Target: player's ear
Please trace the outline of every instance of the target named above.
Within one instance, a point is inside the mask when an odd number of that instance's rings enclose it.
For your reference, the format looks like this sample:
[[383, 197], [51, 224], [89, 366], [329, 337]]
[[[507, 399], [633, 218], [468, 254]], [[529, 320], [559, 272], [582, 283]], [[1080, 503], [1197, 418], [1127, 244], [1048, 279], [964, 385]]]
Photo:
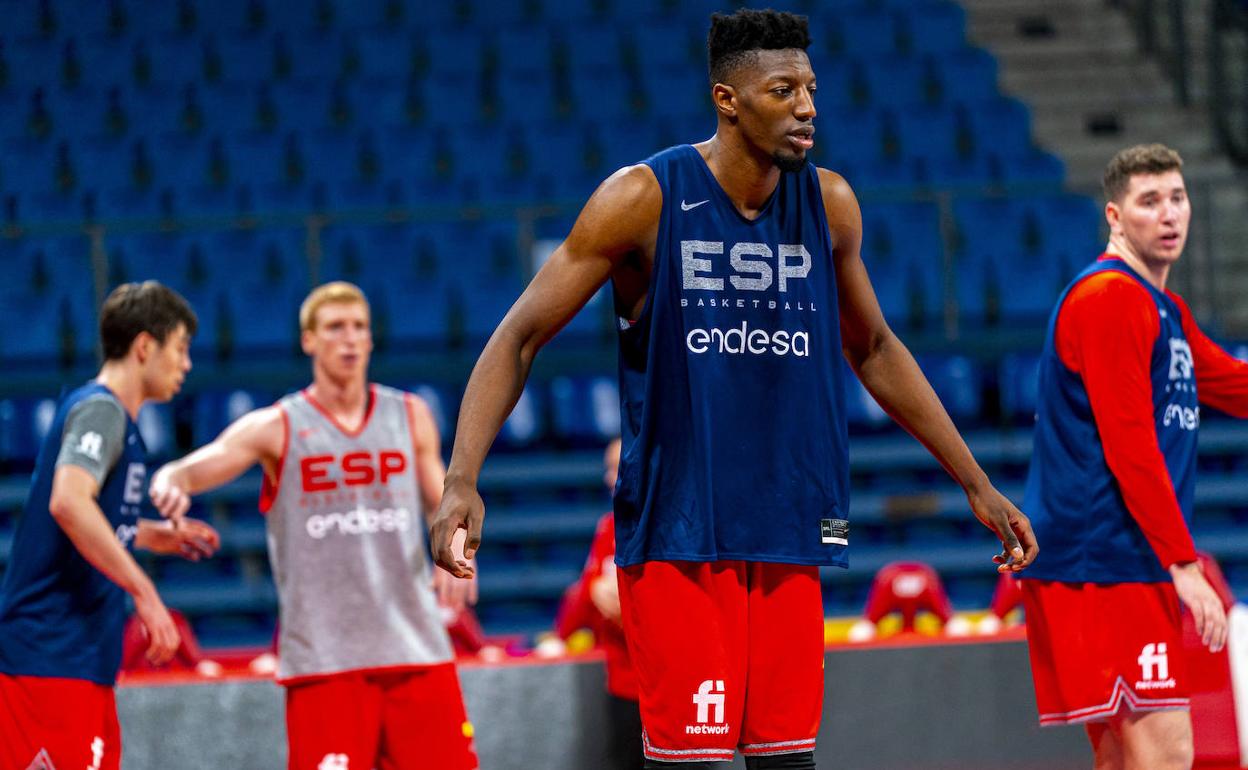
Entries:
[[152, 354], [153, 350], [156, 345], [156, 340], [150, 333], [143, 331], [138, 333], [131, 344], [131, 349], [140, 364], [145, 363]]
[[716, 83], [712, 89], [712, 99], [717, 112], [731, 118], [735, 118], [737, 115], [736, 92], [734, 87], [723, 83]]
[[314, 332], [310, 329], [305, 329], [301, 331], [300, 339], [302, 352], [309, 356], [313, 355], [314, 351], [313, 341], [314, 339]]
[[1106, 202], [1105, 211], [1105, 216], [1111, 232], [1117, 231], [1121, 220], [1121, 209], [1118, 203], [1112, 199]]

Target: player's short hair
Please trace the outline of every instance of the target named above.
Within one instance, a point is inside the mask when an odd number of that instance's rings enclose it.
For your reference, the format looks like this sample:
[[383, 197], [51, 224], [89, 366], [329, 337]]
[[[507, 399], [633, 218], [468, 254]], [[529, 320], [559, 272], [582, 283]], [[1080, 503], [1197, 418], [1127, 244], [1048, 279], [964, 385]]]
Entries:
[[807, 49], [811, 42], [807, 17], [774, 10], [742, 9], [728, 15], [712, 13], [707, 42], [710, 83], [727, 83], [735, 69], [751, 62], [758, 50]]
[[369, 304], [362, 290], [354, 284], [344, 281], [333, 281], [317, 287], [310, 292], [301, 305], [299, 313], [300, 331], [315, 331], [316, 319], [316, 314], [320, 307], [327, 304], [361, 304], [368, 310]]
[[1129, 188], [1131, 177], [1138, 175], [1154, 175], [1182, 169], [1183, 162], [1181, 156], [1174, 150], [1160, 143], [1134, 145], [1119, 151], [1111, 160], [1107, 166], [1103, 177], [1103, 191], [1108, 201], [1120, 201]]
[[175, 331], [180, 323], [184, 325], [188, 334], [192, 335], [197, 331], [198, 319], [188, 302], [174, 290], [156, 281], [149, 280], [141, 283], [123, 283], [111, 291], [101, 307], [99, 330], [103, 356], [106, 361], [119, 360], [127, 355], [135, 338], [142, 332], [146, 332], [163, 345], [169, 334]]

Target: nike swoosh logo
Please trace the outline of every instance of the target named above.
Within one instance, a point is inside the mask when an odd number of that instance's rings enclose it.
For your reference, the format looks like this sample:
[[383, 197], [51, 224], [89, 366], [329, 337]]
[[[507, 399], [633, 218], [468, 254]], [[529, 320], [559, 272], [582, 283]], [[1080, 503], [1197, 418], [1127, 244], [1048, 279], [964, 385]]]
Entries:
[[709, 199], [690, 204], [686, 203], [682, 198], [681, 207], [682, 211], [689, 211], [710, 201]]

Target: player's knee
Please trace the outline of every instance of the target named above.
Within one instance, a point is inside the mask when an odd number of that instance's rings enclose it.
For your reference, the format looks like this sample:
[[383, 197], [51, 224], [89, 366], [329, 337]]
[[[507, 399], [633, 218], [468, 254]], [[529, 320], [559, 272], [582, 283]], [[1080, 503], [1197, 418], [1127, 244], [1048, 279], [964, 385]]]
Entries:
[[764, 756], [746, 756], [746, 764], [748, 770], [815, 770], [816, 766], [813, 752], [803, 752], [798, 753]]

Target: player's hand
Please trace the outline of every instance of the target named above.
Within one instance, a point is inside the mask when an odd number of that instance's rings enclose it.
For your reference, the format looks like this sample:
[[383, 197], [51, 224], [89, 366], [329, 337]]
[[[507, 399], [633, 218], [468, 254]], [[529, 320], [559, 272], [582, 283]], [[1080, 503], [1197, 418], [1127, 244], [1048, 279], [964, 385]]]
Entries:
[[170, 476], [162, 467], [153, 477], [149, 490], [149, 496], [153, 505], [163, 517], [177, 522], [183, 518], [189, 509], [191, 504], [190, 496], [179, 486], [171, 481]]
[[1169, 569], [1178, 597], [1193, 615], [1197, 631], [1203, 644], [1213, 653], [1220, 652], [1225, 644], [1228, 632], [1228, 625], [1225, 609], [1220, 598], [1209, 584], [1197, 561], [1182, 565], [1171, 565]]
[[621, 607], [616, 570], [612, 566], [610, 570], [604, 569], [603, 573], [594, 579], [589, 585], [589, 597], [594, 606], [605, 619], [617, 625], [622, 625]]
[[456, 563], [466, 562], [473, 573], [468, 578], [459, 578], [442, 569], [433, 570], [433, 584], [435, 593], [441, 606], [460, 612], [468, 605], [475, 605], [478, 598], [478, 582], [475, 569], [475, 561], [464, 558], [463, 551], [467, 533], [465, 529], [457, 529], [452, 537], [452, 551]]
[[1036, 559], [1039, 549], [1028, 518], [1002, 494], [990, 485], [985, 493], [968, 495], [968, 500], [977, 519], [995, 533], [1002, 543], [1004, 551], [993, 558], [999, 573], [1018, 572], [1024, 569]]
[[212, 557], [220, 546], [220, 534], [210, 525], [205, 522], [191, 518], [184, 518], [177, 522], [142, 521], [140, 525], [143, 529], [140, 542], [144, 549], [157, 553], [181, 556], [191, 561]]
[[162, 665], [171, 659], [181, 643], [180, 635], [168, 611], [154, 590], [150, 594], [135, 596], [135, 608], [150, 643], [145, 657], [154, 665]]
[[[480, 544], [484, 512], [484, 504], [474, 484], [455, 480], [448, 476], [445, 484], [443, 496], [431, 528], [431, 549], [437, 565], [458, 578], [470, 578], [476, 573], [472, 562]], [[461, 529], [466, 531], [462, 554], [457, 554], [452, 546], [455, 536]]]

